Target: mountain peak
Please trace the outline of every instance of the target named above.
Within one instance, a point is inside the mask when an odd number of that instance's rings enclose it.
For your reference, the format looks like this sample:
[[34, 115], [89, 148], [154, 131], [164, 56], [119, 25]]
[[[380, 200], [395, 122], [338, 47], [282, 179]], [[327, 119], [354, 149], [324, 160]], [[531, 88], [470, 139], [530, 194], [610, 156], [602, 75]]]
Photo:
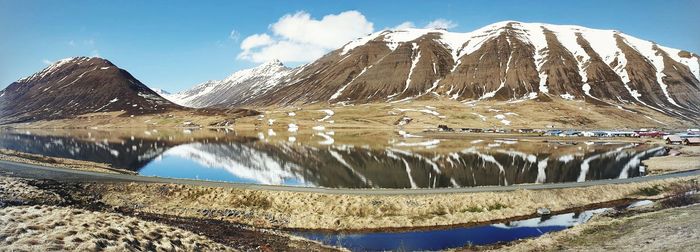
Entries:
[[32, 75], [17, 82], [11, 84], [2, 92], [3, 96], [0, 100], [0, 123], [16, 122], [36, 120], [69, 118], [86, 113], [121, 111], [130, 115], [152, 113], [156, 113], [179, 107], [164, 99], [130, 74], [104, 59], [91, 57], [75, 57], [60, 60]]
[[261, 67], [270, 66], [284, 66], [284, 64], [278, 59], [272, 59], [260, 65]]
[[79, 57], [73, 57], [61, 59], [54, 62], [49, 65], [40, 71], [29, 76], [23, 78], [17, 81], [21, 83], [39, 80], [48, 77], [52, 75], [63, 71], [72, 66], [78, 66], [84, 63], [90, 65], [94, 65], [94, 67], [98, 67], [104, 70], [113, 67], [117, 68], [109, 61], [105, 59], [97, 57], [77, 56]]

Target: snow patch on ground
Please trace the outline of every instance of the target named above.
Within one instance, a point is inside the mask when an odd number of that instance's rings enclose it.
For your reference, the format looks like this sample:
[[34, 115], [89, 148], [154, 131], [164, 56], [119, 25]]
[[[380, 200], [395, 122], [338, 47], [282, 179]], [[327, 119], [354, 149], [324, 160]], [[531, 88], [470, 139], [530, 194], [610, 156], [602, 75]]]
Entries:
[[406, 138], [420, 138], [423, 136], [419, 136], [408, 133], [405, 131], [402, 130], [398, 131], [398, 134], [403, 137]]
[[291, 132], [297, 132], [298, 130], [298, 126], [295, 124], [288, 124], [288, 131]]
[[561, 95], [560, 95], [563, 99], [568, 100], [574, 100], [575, 98], [576, 97], [568, 93], [566, 93]]
[[438, 145], [440, 142], [441, 141], [437, 139], [433, 139], [435, 140], [431, 140], [422, 142], [400, 142], [395, 144], [395, 146], [410, 147], [427, 146], [431, 146]]
[[328, 119], [329, 119], [335, 114], [333, 110], [327, 109], [321, 109], [323, 110], [318, 110], [327, 114], [326, 115], [326, 116], [321, 119], [317, 120], [320, 122], [322, 122]]
[[315, 133], [319, 136], [323, 137], [325, 139], [322, 141], [318, 142], [318, 144], [323, 145], [332, 145], [334, 143], [334, 139], [330, 136], [326, 134], [322, 133], [318, 132], [320, 133]]
[[476, 113], [471, 113], [474, 115], [478, 116], [482, 121], [486, 121], [487, 119], [487, 117], [483, 115]]
[[510, 125], [511, 123], [511, 121], [507, 120], [505, 115], [501, 114], [496, 114], [498, 115], [494, 116], [496, 119], [500, 120], [501, 123], [505, 125]]
[[396, 108], [396, 110], [398, 110], [401, 112], [405, 112], [409, 111], [425, 113], [426, 114], [430, 114], [436, 116], [440, 116], [440, 113], [437, 112], [433, 110], [425, 109], [406, 109]]

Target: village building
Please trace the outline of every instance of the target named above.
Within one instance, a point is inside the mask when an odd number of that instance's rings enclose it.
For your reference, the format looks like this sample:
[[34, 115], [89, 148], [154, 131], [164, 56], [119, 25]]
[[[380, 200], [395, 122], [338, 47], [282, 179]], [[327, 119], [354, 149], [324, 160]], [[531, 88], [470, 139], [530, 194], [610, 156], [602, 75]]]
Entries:
[[696, 137], [692, 137], [694, 138], [687, 138], [683, 140], [683, 144], [686, 145], [700, 145], [700, 138]]
[[684, 141], [683, 140], [680, 136], [674, 135], [669, 135], [666, 139], [666, 143], [669, 144], [680, 144]]
[[534, 131], [533, 129], [529, 128], [521, 128], [523, 129], [519, 129], [518, 132], [521, 133], [533, 133]]

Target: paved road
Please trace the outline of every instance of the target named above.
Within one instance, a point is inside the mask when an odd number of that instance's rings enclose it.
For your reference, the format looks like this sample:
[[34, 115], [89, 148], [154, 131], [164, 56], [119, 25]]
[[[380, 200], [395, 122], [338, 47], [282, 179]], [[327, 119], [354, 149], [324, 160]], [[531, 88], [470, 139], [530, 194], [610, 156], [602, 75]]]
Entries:
[[236, 188], [245, 189], [302, 192], [310, 192], [336, 194], [375, 195], [407, 195], [432, 194], [483, 192], [493, 192], [512, 191], [521, 189], [536, 190], [570, 188], [609, 184], [618, 184], [666, 179], [700, 175], [700, 169], [654, 176], [637, 177], [625, 179], [598, 180], [592, 181], [545, 184], [528, 184], [504, 186], [491, 186], [455, 188], [419, 189], [340, 189], [303, 187], [249, 184], [209, 181], [140, 176], [136, 175], [114, 174], [59, 168], [13, 162], [0, 160], [0, 175], [38, 179], [50, 179], [68, 182], [91, 182], [104, 183], [127, 182], [154, 183], [170, 183], [202, 186]]

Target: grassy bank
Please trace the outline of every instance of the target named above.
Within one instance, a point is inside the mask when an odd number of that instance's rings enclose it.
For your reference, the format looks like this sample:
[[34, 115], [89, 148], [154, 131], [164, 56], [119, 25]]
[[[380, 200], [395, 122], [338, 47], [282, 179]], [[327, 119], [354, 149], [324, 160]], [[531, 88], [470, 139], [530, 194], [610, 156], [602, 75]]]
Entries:
[[524, 190], [509, 192], [464, 193], [429, 195], [335, 195], [319, 193], [250, 190], [233, 188], [215, 188], [183, 185], [122, 183], [116, 184], [96, 184], [86, 185], [86, 190], [99, 192], [101, 201], [110, 206], [128, 208], [140, 212], [165, 214], [186, 217], [218, 219], [255, 226], [277, 228], [328, 229], [329, 230], [407, 228], [465, 224], [532, 215], [538, 207], [546, 207], [554, 211], [561, 211], [582, 206], [628, 198], [659, 198], [664, 196], [669, 185], [690, 179], [686, 178], [648, 182], [536, 191]]
[[338, 249], [276, 231], [243, 226], [219, 220], [196, 218], [186, 218], [161, 214], [152, 214], [132, 211], [126, 208], [112, 207], [101, 202], [99, 192], [89, 191], [82, 185], [71, 183], [60, 183], [49, 180], [37, 180], [0, 176], [0, 245], [0, 250], [23, 251], [52, 251], [56, 250], [101, 251], [248, 251], [256, 250], [271, 251], [336, 251]]
[[[523, 240], [507, 246], [495, 246], [494, 251], [640, 251], [696, 251], [700, 241], [700, 217], [700, 204], [689, 205], [676, 208], [668, 208], [661, 202], [653, 206], [638, 210], [624, 211], [620, 213], [614, 212], [595, 217], [587, 223], [559, 232], [546, 234], [535, 239]], [[696, 194], [694, 202], [699, 202]], [[468, 251], [475, 249], [469, 247]]]
[[643, 161], [643, 164], [646, 165], [649, 174], [658, 174], [689, 170], [700, 169], [700, 146], [667, 145], [671, 150], [671, 155], [666, 156], [654, 157]]
[[88, 211], [66, 207], [44, 206], [16, 206], [0, 208], [0, 236], [4, 238], [0, 240], [0, 246], [3, 250], [24, 251], [45, 251], [62, 250], [85, 251], [147, 251], [237, 251], [232, 248], [215, 242], [203, 236], [181, 229], [118, 214]]
[[[468, 103], [442, 98], [392, 103], [377, 103], [350, 105], [329, 104], [321, 103], [296, 106], [274, 107], [255, 107], [263, 116], [250, 116], [242, 112], [216, 113], [205, 113], [193, 111], [174, 111], [162, 114], [131, 116], [120, 112], [96, 113], [82, 115], [75, 118], [49, 121], [41, 121], [10, 125], [17, 128], [126, 128], [182, 127], [186, 121], [206, 127], [214, 125], [241, 128], [262, 128], [285, 129], [291, 123], [298, 125], [300, 129], [310, 129], [315, 126], [336, 129], [348, 128], [355, 129], [396, 129], [401, 118], [410, 118], [407, 124], [399, 127], [412, 130], [433, 129], [440, 123], [456, 128], [462, 127], [483, 128], [545, 128], [549, 126], [560, 128], [596, 129], [646, 128], [650, 127], [683, 128], [690, 126], [685, 122], [646, 107], [629, 104], [626, 111], [613, 106], [600, 106], [580, 101], [570, 101], [555, 99], [543, 106], [541, 102], [530, 100], [515, 102], [491, 101], [479, 101]], [[332, 115], [328, 117], [328, 110], [333, 111]]]

